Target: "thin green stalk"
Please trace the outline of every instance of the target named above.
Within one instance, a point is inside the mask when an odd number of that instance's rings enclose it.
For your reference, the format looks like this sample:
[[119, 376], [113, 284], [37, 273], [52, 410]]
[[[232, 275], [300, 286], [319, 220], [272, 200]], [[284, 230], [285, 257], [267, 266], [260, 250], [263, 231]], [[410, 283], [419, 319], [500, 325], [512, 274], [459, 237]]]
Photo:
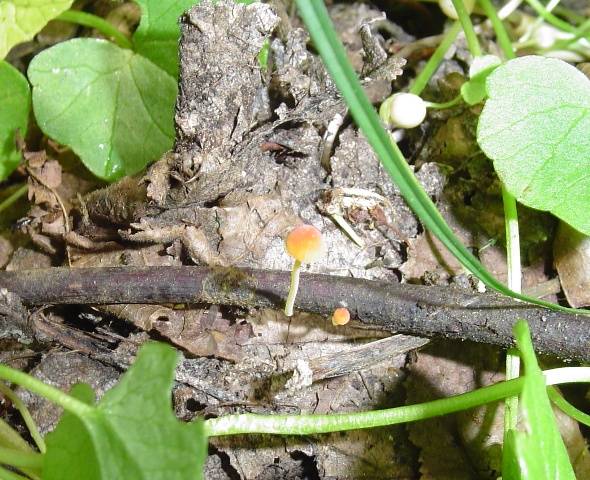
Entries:
[[30, 433], [41, 453], [46, 453], [46, 446], [44, 441], [38, 430], [36, 425], [28, 409], [22, 400], [9, 388], [0, 381], [0, 392], [7, 397], [18, 410]]
[[577, 28], [577, 33], [573, 37], [568, 39], [564, 39], [556, 41], [552, 48], [553, 49], [557, 49], [566, 48], [577, 41], [582, 38], [586, 38], [590, 32], [590, 18]]
[[43, 461], [43, 454], [32, 452], [24, 452], [16, 450], [0, 447], [0, 463], [3, 464], [19, 468], [31, 468], [39, 471], [42, 467]]
[[537, 0], [525, 0], [535, 11], [541, 17], [548, 23], [562, 30], [567, 32], [576, 33], [576, 28], [565, 21], [557, 17], [550, 12]]
[[586, 17], [577, 13], [569, 8], [558, 5], [554, 10], [556, 14], [567, 19], [571, 23], [575, 25], [582, 24], [586, 19]]
[[566, 414], [578, 422], [583, 424], [590, 427], [590, 415], [583, 412], [578, 409], [570, 403], [561, 395], [557, 389], [553, 387], [550, 387], [547, 389], [550, 400], [561, 410]]
[[12, 206], [14, 203], [27, 193], [28, 189], [27, 184], [23, 184], [14, 191], [13, 193], [0, 203], [0, 213]]
[[[517, 207], [515, 197], [502, 186], [502, 197], [504, 210], [505, 222], [508, 280], [508, 287], [512, 290], [520, 293], [522, 276], [521, 269], [519, 231]], [[491, 23], [499, 43], [506, 58], [510, 59], [515, 58], [514, 50], [503, 24], [489, 0], [478, 0]], [[518, 421], [518, 396], [506, 398], [504, 414], [504, 431], [516, 429]], [[520, 372], [520, 357], [516, 349], [508, 349], [506, 356], [506, 379], [508, 380], [519, 377]]]
[[398, 147], [392, 142], [388, 133], [384, 129], [376, 112], [366, 96], [354, 71], [348, 61], [346, 53], [333, 28], [324, 3], [313, 0], [296, 0], [299, 11], [324, 62], [334, 82], [341, 92], [356, 123], [365, 135], [383, 166], [397, 186], [409, 206], [425, 225], [445, 246], [466, 269], [475, 275], [487, 286], [504, 294], [530, 303], [561, 311], [580, 314], [590, 314], [590, 312], [561, 306], [512, 291], [496, 279], [457, 238], [417, 180]]
[[92, 407], [70, 396], [56, 388], [46, 384], [35, 378], [25, 373], [9, 367], [5, 365], [0, 364], [0, 378], [12, 383], [18, 384], [26, 389], [47, 399], [79, 417], [91, 414], [94, 410]]
[[409, 93], [420, 95], [439, 66], [448, 50], [454, 42], [461, 28], [460, 22], [455, 21], [449, 29], [445, 33], [441, 42], [435, 50], [423, 69], [415, 79], [409, 89]]
[[511, 41], [502, 21], [499, 17], [490, 0], [479, 0], [479, 4], [490, 21], [494, 30], [498, 42], [506, 58], [510, 59], [515, 58], [514, 50]]
[[28, 478], [8, 470], [4, 467], [0, 467], [0, 480], [29, 480]]
[[[367, 412], [324, 415], [272, 415], [242, 414], [225, 416], [205, 421], [205, 429], [207, 437], [248, 433], [261, 433], [291, 435], [307, 435], [384, 426], [421, 420], [465, 410], [520, 394], [526, 377], [519, 378], [501, 382], [463, 394], [420, 404]], [[552, 385], [570, 383], [590, 382], [590, 367], [567, 367], [543, 371], [545, 382], [548, 387]]]
[[29, 444], [20, 436], [21, 435], [0, 417], [0, 446], [15, 449], [22, 451], [29, 452], [33, 451]]
[[421, 420], [469, 409], [485, 404], [494, 402], [519, 393], [524, 385], [524, 377], [499, 383], [463, 394], [416, 405], [406, 406], [360, 413], [321, 415], [269, 415], [247, 414], [232, 415], [211, 419], [205, 421], [205, 429], [207, 436], [233, 435], [244, 433], [264, 433], [290, 435], [305, 435], [352, 430], [384, 426]]
[[[508, 287], [512, 290], [521, 293], [521, 280], [522, 276], [521, 271], [519, 229], [516, 201], [514, 196], [512, 195], [502, 185], [502, 195], [505, 219], [508, 280]], [[518, 421], [518, 397], [514, 396], [507, 399], [505, 403], [504, 418], [505, 418], [504, 427], [505, 431], [516, 429]], [[508, 380], [519, 377], [520, 372], [520, 357], [517, 350], [513, 349], [508, 349], [506, 356], [506, 379]]]
[[517, 205], [515, 197], [502, 186], [502, 197], [504, 210], [507, 258], [508, 282], [508, 287], [517, 292], [521, 293], [521, 283], [522, 281], [519, 232]]
[[464, 32], [469, 50], [474, 58], [482, 55], [481, 48], [471, 21], [469, 13], [465, 7], [463, 0], [452, 0], [452, 2]]
[[[504, 432], [506, 433], [510, 430], [514, 430], [517, 428], [519, 412], [518, 409], [519, 398], [515, 395], [505, 399], [504, 420]], [[511, 379], [518, 378], [520, 373], [520, 357], [517, 349], [508, 349], [506, 356], [506, 365], [505, 372], [507, 380]]]
[[133, 46], [130, 40], [115, 27], [110, 23], [98, 16], [84, 12], [75, 10], [67, 10], [59, 15], [56, 19], [57, 20], [73, 23], [96, 29], [102, 33], [106, 38], [112, 38], [115, 43], [121, 47], [127, 49], [132, 49]]
[[450, 108], [458, 104], [462, 101], [462, 95], [460, 94], [456, 96], [456, 97], [449, 101], [441, 103], [431, 102], [425, 102], [428, 109], [445, 109]]

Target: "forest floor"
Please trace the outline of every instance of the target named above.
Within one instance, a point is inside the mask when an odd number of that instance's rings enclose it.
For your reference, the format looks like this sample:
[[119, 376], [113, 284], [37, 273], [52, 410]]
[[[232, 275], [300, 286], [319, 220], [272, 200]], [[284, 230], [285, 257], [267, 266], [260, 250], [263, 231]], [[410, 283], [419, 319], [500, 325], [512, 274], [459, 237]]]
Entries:
[[[444, 288], [452, 292], [477, 294], [482, 287], [419, 222], [346, 112], [347, 108], [311, 47], [300, 20], [280, 0], [238, 13], [226, 2], [196, 6], [183, 18], [180, 51], [180, 91], [176, 107], [176, 141], [174, 150], [139, 175], [105, 186], [83, 171], [71, 151], [49, 142], [41, 152], [29, 153], [29, 203], [23, 202], [0, 219], [0, 266], [9, 272], [52, 267], [155, 267], [193, 265], [208, 266], [230, 276], [232, 267], [290, 271], [293, 261], [284, 251], [284, 235], [302, 221], [320, 228], [329, 251], [305, 272]], [[118, 304], [107, 305], [55, 305], [32, 310], [26, 333], [33, 343], [2, 339], [0, 359], [66, 391], [76, 382], [88, 382], [100, 395], [113, 386], [142, 344], [151, 338], [171, 343], [183, 353], [173, 392], [174, 409], [181, 420], [243, 412], [274, 413], [322, 413], [349, 412], [412, 404], [465, 392], [504, 379], [504, 349], [468, 341], [393, 335], [390, 330], [355, 319], [345, 326], [332, 326], [329, 316], [297, 311], [290, 319], [278, 308], [206, 304]], [[237, 436], [211, 440], [205, 475], [209, 479], [379, 478], [384, 479], [495, 479], [500, 473], [503, 407], [495, 405], [408, 425], [307, 437]], [[507, 280], [501, 188], [492, 166], [476, 144], [475, 131], [480, 106], [460, 106], [431, 113], [420, 127], [406, 131], [398, 143], [421, 183], [461, 240], [499, 280]], [[377, 2], [329, 3], [331, 17], [371, 100], [376, 104], [410, 83], [439, 42], [445, 19], [435, 3]], [[522, 207], [519, 211], [524, 292], [555, 302], [564, 302], [564, 294], [552, 259], [557, 223], [550, 215]], [[430, 82], [424, 96], [439, 103], [453, 99], [465, 78], [469, 53], [461, 37]], [[559, 422], [579, 474], [590, 468], [584, 434], [573, 420], [560, 414]], [[61, 410], [36, 396], [19, 390], [43, 434], [55, 427]], [[256, 56], [256, 39], [271, 35], [269, 70], [254, 69], [242, 59]], [[362, 243], [355, 243], [334, 220], [334, 211], [350, 225]], [[584, 391], [569, 392], [583, 407]], [[547, 356], [545, 365], [559, 366], [560, 360]]]

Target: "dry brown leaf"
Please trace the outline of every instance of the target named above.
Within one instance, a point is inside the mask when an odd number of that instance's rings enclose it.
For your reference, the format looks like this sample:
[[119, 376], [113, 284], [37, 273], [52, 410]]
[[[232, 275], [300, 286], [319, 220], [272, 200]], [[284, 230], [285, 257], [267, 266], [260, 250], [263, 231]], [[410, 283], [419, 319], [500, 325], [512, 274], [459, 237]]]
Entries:
[[7, 239], [1, 236], [0, 237], [0, 269], [4, 267], [8, 263], [13, 252], [13, 248], [11, 242]]
[[560, 281], [567, 299], [571, 306], [576, 308], [590, 305], [590, 238], [561, 222], [554, 243], [554, 259], [556, 268], [559, 274]]
[[48, 268], [52, 266], [51, 258], [47, 255], [31, 249], [22, 247], [18, 247], [13, 254], [10, 261], [6, 267], [6, 271], [19, 271], [40, 268]]

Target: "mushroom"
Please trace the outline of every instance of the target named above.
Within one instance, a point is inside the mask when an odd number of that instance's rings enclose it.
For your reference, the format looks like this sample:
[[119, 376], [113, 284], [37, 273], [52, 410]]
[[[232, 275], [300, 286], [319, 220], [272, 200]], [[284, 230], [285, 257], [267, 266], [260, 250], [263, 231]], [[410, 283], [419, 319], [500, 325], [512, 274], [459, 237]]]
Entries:
[[321, 256], [324, 250], [321, 232], [313, 226], [304, 224], [296, 227], [288, 233], [285, 243], [286, 249], [288, 254], [295, 259], [291, 274], [290, 288], [286, 302], [284, 312], [286, 316], [292, 316], [294, 303], [296, 297], [299, 284], [300, 267], [302, 263], [311, 263]]
[[332, 317], [332, 324], [335, 326], [341, 326], [347, 324], [350, 320], [350, 313], [348, 309], [344, 307], [339, 307], [334, 310]]

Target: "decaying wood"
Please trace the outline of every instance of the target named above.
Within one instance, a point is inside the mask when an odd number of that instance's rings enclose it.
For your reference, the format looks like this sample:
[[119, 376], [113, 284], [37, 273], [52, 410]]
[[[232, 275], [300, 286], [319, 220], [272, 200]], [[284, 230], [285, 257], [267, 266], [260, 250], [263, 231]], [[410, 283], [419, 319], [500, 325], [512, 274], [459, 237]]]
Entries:
[[307, 362], [312, 375], [312, 381], [316, 381], [327, 378], [332, 378], [359, 371], [400, 354], [419, 348], [427, 344], [429, 341], [423, 338], [400, 334], [363, 344], [344, 352], [339, 352], [314, 358]]
[[[392, 331], [429, 337], [441, 336], [507, 346], [512, 345], [512, 326], [519, 317], [528, 321], [537, 351], [567, 359], [590, 361], [590, 317], [553, 311], [523, 303], [518, 303], [494, 293], [476, 294], [461, 290], [442, 287], [389, 283], [344, 277], [304, 273], [296, 303], [296, 309], [328, 315], [339, 306], [346, 305], [353, 317], [364, 324]], [[282, 308], [289, 286], [289, 272], [246, 269], [218, 269], [184, 267], [127, 267], [75, 269], [56, 268], [14, 272], [0, 272], [0, 287], [16, 294], [29, 305], [55, 304], [175, 303], [194, 303], [198, 302], [252, 308], [257, 307]]]

